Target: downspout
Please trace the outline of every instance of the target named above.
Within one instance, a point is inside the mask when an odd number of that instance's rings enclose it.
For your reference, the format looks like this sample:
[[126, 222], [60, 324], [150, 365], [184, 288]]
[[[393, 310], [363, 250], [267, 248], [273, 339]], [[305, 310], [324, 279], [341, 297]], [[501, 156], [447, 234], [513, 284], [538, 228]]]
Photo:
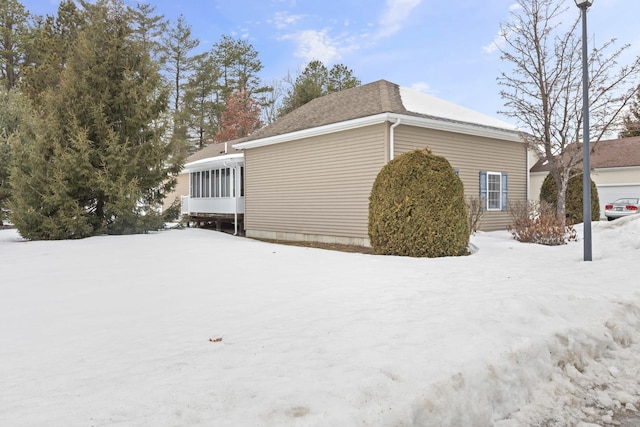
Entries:
[[238, 236], [238, 205], [239, 187], [239, 182], [238, 169], [237, 164], [233, 167], [234, 171], [234, 193], [235, 197], [234, 216], [234, 236]]
[[395, 133], [394, 131], [397, 126], [401, 124], [401, 120], [399, 117], [394, 124], [390, 127], [390, 138], [389, 159], [390, 161], [394, 159], [395, 141]]
[[234, 236], [237, 236], [238, 232], [238, 198], [239, 190], [238, 188], [239, 178], [237, 175], [237, 164], [231, 165], [225, 162], [222, 164], [226, 167], [232, 168], [234, 172], [234, 184], [233, 188], [234, 194], [234, 202], [235, 200], [234, 207]]
[[529, 148], [527, 148], [526, 151], [526, 169], [527, 173], [526, 173], [527, 195], [527, 200], [531, 200], [531, 178], [530, 174], [531, 174], [530, 170], [532, 166], [530, 163], [530, 157], [531, 157]]

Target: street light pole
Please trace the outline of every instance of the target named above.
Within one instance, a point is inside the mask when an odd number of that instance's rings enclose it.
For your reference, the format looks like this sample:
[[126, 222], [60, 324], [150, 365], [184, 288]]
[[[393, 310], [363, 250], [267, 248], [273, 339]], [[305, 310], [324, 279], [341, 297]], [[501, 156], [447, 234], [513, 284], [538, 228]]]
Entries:
[[589, 79], [588, 74], [587, 29], [587, 10], [592, 4], [594, 0], [575, 0], [577, 6], [581, 9], [582, 27], [582, 52], [583, 74], [583, 225], [584, 261], [592, 261], [592, 238], [591, 215], [591, 189], [590, 166], [590, 150], [589, 127], [589, 104], [588, 93]]

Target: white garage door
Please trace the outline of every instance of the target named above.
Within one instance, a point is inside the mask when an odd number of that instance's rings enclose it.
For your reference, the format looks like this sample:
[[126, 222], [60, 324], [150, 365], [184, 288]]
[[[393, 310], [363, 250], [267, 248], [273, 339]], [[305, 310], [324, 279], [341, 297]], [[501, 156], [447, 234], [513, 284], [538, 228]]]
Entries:
[[600, 185], [602, 186], [597, 186], [600, 205], [600, 218], [605, 220], [604, 212], [604, 208], [607, 203], [610, 203], [620, 198], [631, 197], [640, 197], [640, 185]]

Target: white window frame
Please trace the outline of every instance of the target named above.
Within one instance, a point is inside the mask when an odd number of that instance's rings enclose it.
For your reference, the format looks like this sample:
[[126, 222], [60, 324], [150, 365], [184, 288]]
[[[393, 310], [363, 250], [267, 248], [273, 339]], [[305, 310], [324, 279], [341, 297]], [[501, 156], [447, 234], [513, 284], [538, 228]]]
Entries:
[[[502, 211], [502, 173], [498, 172], [494, 172], [486, 171], [486, 207], [487, 211]], [[491, 190], [490, 185], [490, 177], [497, 177], [498, 186], [497, 191]], [[491, 204], [492, 199], [491, 195], [497, 195], [497, 207], [492, 207]]]

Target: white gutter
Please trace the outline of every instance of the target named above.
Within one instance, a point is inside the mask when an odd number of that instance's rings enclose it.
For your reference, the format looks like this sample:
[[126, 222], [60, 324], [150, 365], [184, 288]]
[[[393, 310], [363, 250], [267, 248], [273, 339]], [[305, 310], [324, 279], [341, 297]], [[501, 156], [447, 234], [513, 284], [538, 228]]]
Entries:
[[253, 148], [281, 143], [289, 141], [323, 135], [341, 131], [353, 129], [390, 121], [389, 112], [375, 115], [336, 123], [302, 130], [250, 141], [232, 145], [237, 149]]
[[390, 148], [389, 159], [390, 161], [394, 159], [395, 143], [395, 132], [394, 132], [396, 127], [401, 124], [402, 119], [398, 118], [394, 124], [390, 127]]
[[427, 128], [497, 139], [523, 143], [523, 139], [518, 131], [514, 130], [489, 127], [470, 123], [423, 117], [419, 117], [393, 113], [383, 113], [375, 115], [302, 130], [240, 143], [232, 145], [237, 149], [245, 149], [254, 148], [323, 135], [387, 122], [396, 122], [401, 119], [404, 125]]
[[188, 173], [192, 171], [205, 170], [209, 168], [214, 168], [218, 165], [222, 164], [226, 165], [228, 161], [229, 162], [234, 162], [238, 163], [243, 162], [244, 158], [244, 153], [234, 153], [225, 155], [206, 158], [198, 160], [185, 164], [182, 173]]

